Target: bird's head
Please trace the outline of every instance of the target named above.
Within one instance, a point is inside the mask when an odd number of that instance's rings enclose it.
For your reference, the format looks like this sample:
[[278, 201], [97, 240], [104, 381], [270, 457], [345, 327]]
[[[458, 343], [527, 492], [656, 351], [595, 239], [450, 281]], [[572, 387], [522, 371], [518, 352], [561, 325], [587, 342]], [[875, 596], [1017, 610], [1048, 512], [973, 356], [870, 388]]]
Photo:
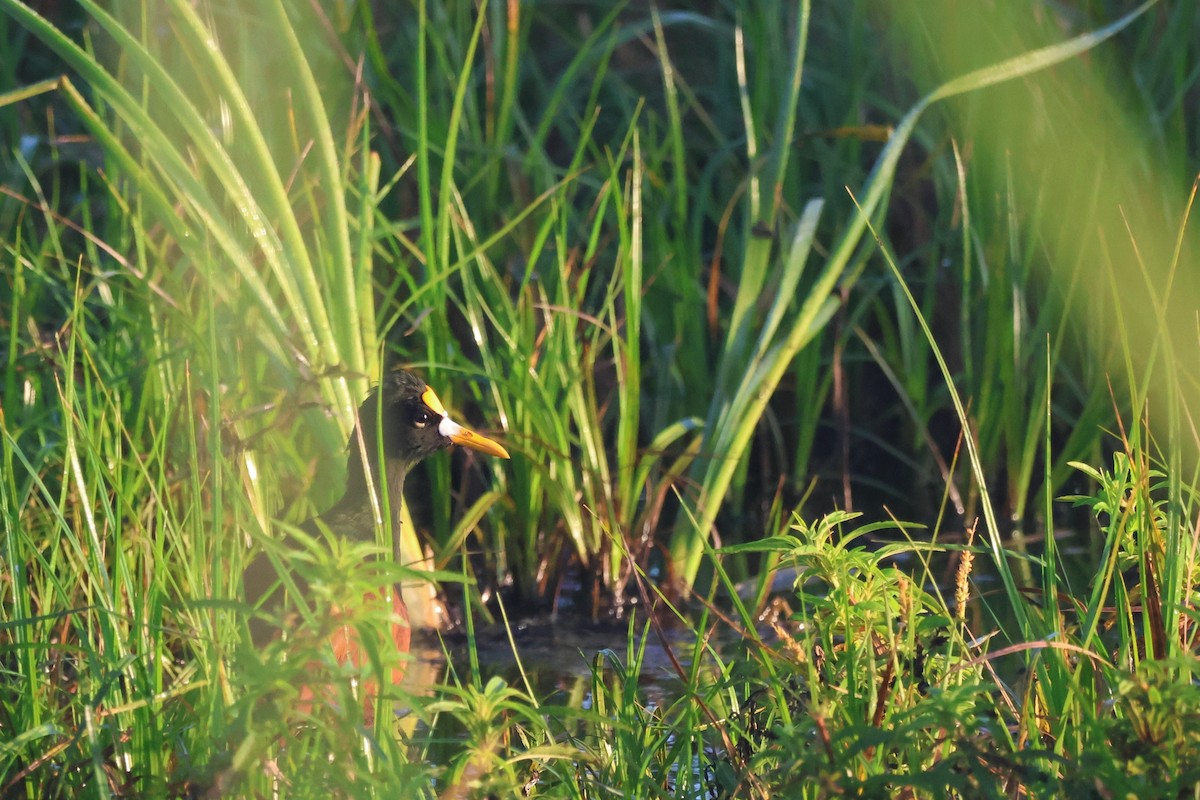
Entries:
[[[398, 370], [387, 373], [379, 387], [363, 402], [358, 413], [364, 444], [372, 454], [377, 442], [382, 441], [384, 455], [387, 460], [397, 460], [409, 465], [453, 444], [459, 444], [499, 458], [509, 458], [508, 452], [498, 443], [451, 420], [437, 395], [422, 379], [407, 371]], [[376, 439], [379, 423], [383, 425], [381, 439]], [[351, 448], [357, 446], [352, 439]]]

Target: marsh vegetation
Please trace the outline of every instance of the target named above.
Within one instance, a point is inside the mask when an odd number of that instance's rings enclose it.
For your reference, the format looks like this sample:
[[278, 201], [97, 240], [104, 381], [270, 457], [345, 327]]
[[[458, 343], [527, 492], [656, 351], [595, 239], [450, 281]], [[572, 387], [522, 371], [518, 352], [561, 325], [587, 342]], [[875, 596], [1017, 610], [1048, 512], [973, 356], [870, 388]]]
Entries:
[[[240, 796], [257, 797], [1183, 797], [1200, 791], [1197, 585], [1196, 250], [1190, 217], [1199, 152], [1200, 6], [1123, 0], [956, 2], [447, 3], [296, 2], [0, 3], [0, 277], [0, 525], [0, 794], [6, 797]], [[250, 647], [241, 572], [259, 550], [338, 499], [354, 411], [387, 367], [417, 370], [449, 407], [503, 442], [513, 459], [492, 462], [455, 450], [412, 468], [404, 522], [373, 546], [318, 539], [292, 557], [312, 588], [313, 613], [286, 640]], [[416, 623], [451, 652], [444, 669], [362, 709], [361, 681], [395, 667], [378, 612], [351, 621], [374, 655], [358, 668], [332, 663], [319, 632], [330, 611], [370, 587], [380, 571], [404, 580]], [[547, 688], [522, 661], [522, 630], [569, 613], [568, 626], [620, 631], [616, 640], [560, 639], [580, 668]], [[298, 705], [298, 686], [326, 681], [326, 702]], [[672, 684], [650, 692], [647, 671]]]

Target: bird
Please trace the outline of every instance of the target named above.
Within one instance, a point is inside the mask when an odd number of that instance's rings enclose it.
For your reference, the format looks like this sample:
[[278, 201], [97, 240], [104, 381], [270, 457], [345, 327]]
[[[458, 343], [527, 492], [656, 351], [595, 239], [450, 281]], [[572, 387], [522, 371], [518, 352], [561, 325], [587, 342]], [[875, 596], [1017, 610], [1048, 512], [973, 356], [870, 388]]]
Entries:
[[[385, 507], [391, 511], [395, 561], [399, 561], [398, 536], [404, 479], [411, 468], [426, 457], [456, 444], [505, 460], [511, 457], [500, 443], [452, 421], [434, 390], [415, 374], [405, 370], [391, 370], [358, 408], [356, 427], [348, 445], [347, 484], [341, 499], [325, 512], [298, 526], [302, 532], [317, 538], [324, 528], [337, 537], [359, 542], [374, 542], [378, 515]], [[290, 574], [285, 582], [270, 557], [262, 551], [242, 573], [247, 603], [256, 611], [248, 618], [252, 644], [260, 650], [282, 633], [277, 610], [288, 582], [295, 590], [293, 600], [303, 603], [310, 589], [301, 575]], [[391, 642], [399, 654], [408, 654], [411, 642], [409, 615], [398, 583], [365, 594], [362, 601], [367, 607], [391, 601]], [[363, 666], [368, 659], [356, 632], [350, 624], [333, 624], [328, 643], [337, 662]], [[315, 691], [304, 685], [300, 697], [301, 709], [310, 708]], [[391, 683], [398, 684], [403, 676], [402, 666], [392, 670]], [[364, 702], [370, 705], [374, 687], [364, 687]], [[386, 506], [371, 490], [387, 492]], [[299, 543], [284, 541], [285, 548], [300, 548]], [[383, 457], [382, 475], [378, 465], [380, 452]], [[294, 617], [284, 616], [284, 626]]]

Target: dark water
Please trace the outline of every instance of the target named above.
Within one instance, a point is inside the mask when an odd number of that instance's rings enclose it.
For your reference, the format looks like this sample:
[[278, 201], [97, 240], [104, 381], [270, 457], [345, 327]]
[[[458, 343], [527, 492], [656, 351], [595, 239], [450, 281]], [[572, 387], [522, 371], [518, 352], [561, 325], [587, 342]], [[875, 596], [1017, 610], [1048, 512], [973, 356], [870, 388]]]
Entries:
[[[634, 662], [635, 654], [630, 652], [630, 628], [626, 623], [597, 623], [585, 617], [562, 615], [533, 617], [513, 621], [511, 635], [501, 626], [476, 631], [475, 650], [483, 683], [497, 675], [513, 686], [522, 686], [527, 678], [538, 701], [563, 693], [576, 694], [592, 680], [595, 668], [610, 672], [613, 656], [625, 670]], [[646, 705], [661, 705], [677, 698], [682, 683], [678, 670], [689, 668], [697, 645], [693, 632], [679, 625], [659, 633], [635, 618], [633, 646], [640, 649], [644, 637], [645, 649], [636, 678]], [[414, 659], [405, 682], [407, 690], [417, 692], [447, 678], [451, 669], [467, 680], [471, 664], [468, 639], [459, 632], [440, 638], [426, 634], [415, 639], [412, 653]]]
[[[477, 629], [475, 647], [482, 683], [497, 675], [511, 686], [524, 688], [527, 680], [536, 700], [568, 705], [589, 702], [593, 669], [603, 669], [606, 675], [617, 673], [607, 652], [626, 670], [635, 659], [630, 650], [630, 623], [595, 622], [583, 615], [559, 614], [513, 619], [511, 634], [500, 626]], [[636, 677], [644, 704], [663, 708], [679, 698], [685, 685], [680, 673], [688, 670], [697, 650], [696, 633], [684, 625], [647, 626], [644, 616], [633, 620], [633, 647], [639, 647], [644, 636], [646, 648]], [[456, 675], [460, 683], [472, 682], [468, 637], [458, 631], [441, 637], [426, 635], [414, 639], [413, 658], [405, 681], [408, 692], [423, 694]], [[971, 573], [970, 603], [966, 617], [971, 636], [984, 637], [999, 631], [1016, 632], [1016, 620], [986, 543], [977, 537], [973, 545], [986, 551], [977, 553]], [[1075, 597], [1085, 597], [1098, 570], [1100, 543], [1095, 530], [1061, 529], [1054, 532], [1061, 589]], [[1002, 546], [1011, 553], [1010, 564], [1015, 581], [1029, 604], [1043, 604], [1040, 563], [1046, 551], [1044, 535], [1008, 531]], [[958, 552], [928, 555], [929, 572], [915, 553], [904, 554], [887, 562], [902, 569], [930, 589], [935, 587], [952, 603], [959, 558]], [[708, 643], [726, 655], [739, 645], [737, 632], [720, 623]], [[772, 591], [786, 601], [794, 599], [795, 569], [780, 569]], [[1021, 659], [1009, 659], [1014, 663], [994, 665], [1013, 679], [1022, 671]], [[939, 543], [961, 545], [965, 538], [944, 534]], [[989, 650], [1011, 643], [998, 636]], [[757, 581], [746, 580], [747, 599]], [[770, 630], [759, 631], [768, 642], [773, 638]]]

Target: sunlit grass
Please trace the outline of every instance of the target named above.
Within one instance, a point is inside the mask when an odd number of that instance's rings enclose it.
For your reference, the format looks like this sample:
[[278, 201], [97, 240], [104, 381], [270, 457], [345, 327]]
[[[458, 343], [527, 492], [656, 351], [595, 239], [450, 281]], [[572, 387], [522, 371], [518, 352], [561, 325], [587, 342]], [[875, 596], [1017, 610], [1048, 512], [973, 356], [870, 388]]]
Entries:
[[[831, 9], [782, 2], [736, 13], [619, 6], [599, 12], [499, 3], [237, 9], [178, 1], [108, 12], [83, 2], [84, 31], [2, 0], [13, 59], [68, 74], [0, 95], [4, 131], [2, 476], [5, 571], [0, 580], [0, 793], [17, 796], [241, 795], [427, 797], [533, 794], [574, 797], [826, 796], [835, 792], [1057, 796], [1086, 790], [1173, 796], [1196, 785], [1194, 459], [1188, 352], [1172, 321], [1189, 246], [1185, 211], [1156, 228], [1104, 218], [1080, 230], [1098, 250], [1065, 248], [1078, 208], [1058, 199], [1079, 163], [1032, 192], [1028, 152], [986, 163], [984, 131], [964, 136], [953, 121], [1002, 79], [1036, 95], [1043, 75], [1093, 76], [1080, 55], [1132, 51], [1147, 85], [1174, 88], [1157, 133], [1166, 141], [1195, 77], [1181, 60], [1146, 53], [1155, 25], [1079, 2], [1077, 23], [948, 69], [914, 65], [916, 91], [886, 53], [864, 2]], [[438, 579], [464, 615], [469, 654], [444, 683], [362, 707], [359, 682], [396, 666], [370, 613], [358, 621], [373, 657], [361, 670], [334, 664], [320, 642], [327, 611], [379, 581], [364, 549], [317, 541], [289, 558], [314, 586], [314, 616], [259, 653], [247, 646], [240, 571], [253, 552], [334, 499], [353, 410], [384, 364], [413, 364], [457, 413], [502, 437], [515, 459], [483, 465], [458, 452], [423, 465], [399, 564], [375, 563], [390, 576]], [[544, 697], [526, 672], [483, 675], [481, 628], [564, 596], [593, 613], [631, 616], [624, 645], [578, 656], [592, 672]], [[1063, 485], [1096, 516], [1095, 575], [1068, 575], [1055, 522]], [[652, 701], [641, 682], [648, 647], [666, 649], [672, 693]], [[1135, 201], [1099, 175], [1079, 192], [1096, 208]], [[72, 164], [63, 134], [25, 109], [79, 133], [92, 149]], [[1154, 9], [1182, 48], [1187, 11]], [[929, 17], [898, 17], [896, 28], [920, 44]], [[1045, 543], [1008, 539], [1010, 521], [1038, 527]], [[319, 703], [299, 703], [301, 685], [329, 687]], [[1140, 315], [1123, 301], [1144, 291], [1153, 313]], [[855, 453], [887, 453], [882, 470]]]

